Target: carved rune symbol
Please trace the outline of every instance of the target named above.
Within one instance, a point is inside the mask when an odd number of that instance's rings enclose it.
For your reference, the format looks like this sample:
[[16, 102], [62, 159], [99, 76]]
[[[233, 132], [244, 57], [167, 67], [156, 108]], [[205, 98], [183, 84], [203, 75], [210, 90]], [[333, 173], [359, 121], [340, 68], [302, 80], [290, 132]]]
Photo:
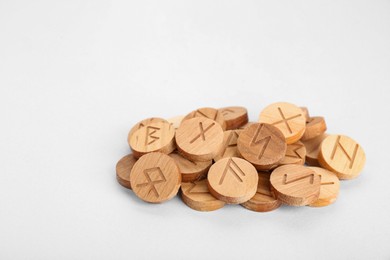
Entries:
[[[166, 182], [166, 179], [160, 167], [152, 167], [154, 168], [145, 169], [143, 172], [146, 178], [147, 182], [139, 184], [137, 184], [137, 187], [142, 187], [149, 186], [149, 188], [148, 195], [151, 191], [152, 192], [156, 195], [155, 196], [159, 197], [159, 194], [155, 186], [157, 184], [164, 182]], [[157, 174], [157, 178], [156, 180], [152, 180], [151, 176], [152, 174], [155, 175]]]
[[333, 160], [335, 156], [338, 147], [339, 148], [340, 148], [349, 161], [350, 162], [349, 167], [351, 169], [353, 165], [357, 152], [359, 146], [360, 145], [356, 144], [351, 158], [349, 154], [348, 154], [344, 147], [340, 142], [341, 136], [338, 136], [331, 155], [331, 160]]
[[288, 148], [285, 156], [287, 157], [296, 158], [303, 159], [302, 157], [297, 151], [302, 148], [302, 146], [298, 146], [293, 150], [292, 151], [290, 150]]
[[288, 184], [301, 180], [305, 179], [306, 178], [310, 178], [310, 184], [313, 184], [314, 180], [314, 176], [316, 175], [312, 174], [311, 174], [304, 176], [291, 180], [287, 181], [287, 174], [285, 174], [283, 180], [283, 184], [287, 185]]
[[219, 112], [215, 111], [214, 116], [208, 115], [207, 115], [201, 111], [200, 110], [196, 110], [194, 114], [193, 113], [193, 118], [198, 116], [199, 114], [202, 117], [209, 118], [215, 120], [216, 120], [218, 113]]
[[149, 145], [155, 142], [157, 140], [161, 138], [159, 137], [154, 135], [158, 130], [159, 132], [160, 128], [151, 126], [147, 126], [146, 129], [145, 146]]
[[210, 124], [206, 129], [204, 129], [203, 124], [202, 122], [199, 122], [200, 133], [196, 136], [190, 141], [190, 144], [194, 143], [195, 141], [201, 137], [204, 142], [206, 140], [205, 133], [212, 128], [215, 124], [215, 123]]
[[234, 111], [230, 109], [225, 109], [223, 110], [222, 111], [222, 115], [225, 116], [226, 116], [231, 113], [234, 113]]
[[282, 111], [280, 107], [278, 107], [278, 109], [279, 113], [282, 118], [282, 120], [272, 123], [272, 125], [274, 125], [279, 124], [284, 122], [286, 126], [290, 133], [291, 135], [292, 131], [291, 128], [288, 122], [288, 121], [296, 118], [301, 116], [301, 114], [298, 114], [288, 118], [286, 118]]
[[243, 181], [239, 175], [240, 174], [241, 176], [245, 176], [245, 174], [237, 164], [230, 158], [227, 163], [223, 173], [219, 182], [219, 184], [220, 186], [223, 182], [227, 173], [228, 172], [232, 172], [233, 176], [240, 182], [244, 182]]
[[191, 182], [192, 185], [188, 191], [189, 194], [209, 194], [208, 189], [206, 185], [197, 185], [195, 182]]
[[222, 154], [223, 156], [227, 153], [226, 152], [229, 148], [233, 148], [237, 146], [237, 140], [239, 136], [238, 136], [237, 132], [233, 130], [229, 135], [229, 136], [226, 142], [226, 146], [225, 146]]
[[258, 141], [260, 133], [264, 125], [261, 125], [257, 130], [251, 141], [250, 145], [256, 145], [263, 144], [260, 150], [259, 149], [258, 159], [261, 159], [265, 152], [268, 146], [271, 139], [271, 136], [268, 136], [263, 138], [259, 140]]

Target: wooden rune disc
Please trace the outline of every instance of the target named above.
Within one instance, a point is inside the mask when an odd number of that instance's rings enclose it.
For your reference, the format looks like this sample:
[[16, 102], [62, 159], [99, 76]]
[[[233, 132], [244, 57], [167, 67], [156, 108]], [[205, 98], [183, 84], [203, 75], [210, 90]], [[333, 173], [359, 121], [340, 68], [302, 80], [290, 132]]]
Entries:
[[284, 165], [277, 168], [272, 172], [270, 179], [271, 184], [277, 198], [277, 199], [286, 204], [294, 206], [302, 206], [310, 204], [318, 200], [320, 191], [321, 178], [315, 171], [307, 167], [302, 166], [300, 165], [290, 164], [288, 165]]
[[295, 143], [287, 145], [287, 148], [286, 153], [284, 158], [280, 163], [280, 165], [292, 164], [296, 164], [303, 165], [305, 162], [306, 153], [306, 149], [303, 143], [299, 141]]
[[274, 210], [280, 207], [281, 202], [277, 200], [273, 193], [271, 192], [270, 177], [270, 173], [261, 172], [258, 176], [258, 184], [256, 194], [247, 202], [240, 204], [244, 207], [250, 210], [260, 212], [266, 212]]
[[214, 108], [204, 107], [205, 108], [200, 108], [191, 112], [183, 118], [183, 121], [197, 117], [202, 117], [207, 118], [213, 120], [219, 124], [223, 130], [226, 130], [226, 126], [227, 126], [224, 118], [220, 111]]
[[116, 176], [118, 183], [125, 187], [129, 189], [131, 189], [130, 177], [130, 173], [133, 167], [133, 166], [137, 160], [132, 154], [128, 154], [120, 159], [117, 163], [116, 166]]
[[232, 106], [228, 107], [220, 108], [219, 111], [222, 115], [226, 123], [226, 129], [228, 130], [237, 129], [242, 126], [248, 123], [248, 115], [247, 110], [245, 107], [235, 106]]
[[222, 148], [215, 158], [213, 160], [217, 161], [223, 158], [230, 157], [241, 157], [241, 156], [237, 148], [237, 142], [239, 135], [242, 130], [236, 129], [238, 130], [229, 130], [224, 132], [224, 136]]
[[182, 182], [192, 182], [200, 180], [206, 178], [207, 173], [212, 163], [212, 160], [207, 161], [203, 162], [199, 162], [191, 161], [183, 157], [179, 154], [175, 153], [168, 155], [175, 160], [175, 162], [179, 168], [180, 172], [182, 176]]
[[223, 207], [226, 203], [219, 200], [210, 194], [207, 184], [207, 180], [203, 180], [194, 182], [186, 183], [181, 183], [181, 196], [184, 203], [191, 208], [195, 210], [202, 211], [211, 211], [219, 209]]
[[176, 131], [176, 141], [177, 147], [181, 154], [186, 158], [192, 161], [208, 161], [214, 158], [220, 151], [222, 147], [223, 140], [224, 134], [222, 129], [218, 123], [210, 119], [203, 117], [196, 117], [191, 119], [183, 121], [180, 126]]
[[308, 167], [313, 170], [318, 174], [319, 174], [321, 178], [321, 182], [320, 193], [318, 200], [310, 204], [309, 205], [309, 206], [316, 207], [321, 207], [329, 205], [333, 203], [337, 198], [339, 192], [340, 182], [338, 178], [334, 173], [322, 168], [318, 167]]
[[303, 135], [305, 131], [306, 123], [306, 119], [302, 111], [302, 109], [292, 104], [284, 102], [278, 102], [280, 103], [275, 103], [268, 106], [260, 113], [259, 120], [260, 123], [266, 123], [271, 124], [277, 127], [283, 134], [286, 140], [286, 144], [291, 144], [297, 142]]
[[319, 151], [321, 146], [322, 141], [329, 135], [327, 134], [326, 133], [312, 139], [307, 140], [301, 142], [305, 145], [306, 149], [306, 159], [305, 161], [307, 165], [314, 166], [320, 166], [318, 160]]
[[165, 119], [156, 117], [151, 117], [153, 118], [148, 118], [141, 121], [134, 125], [131, 129], [128, 134], [128, 143], [130, 147], [130, 141], [132, 136], [138, 129], [142, 128], [151, 123], [164, 122], [168, 122]]
[[181, 181], [181, 175], [177, 166], [172, 158], [165, 154], [153, 152], [145, 155], [138, 159], [138, 160], [134, 165], [130, 175], [130, 181], [134, 192], [138, 197], [147, 202], [154, 203], [158, 203], [166, 201], [174, 197], [177, 193], [180, 187]]
[[248, 122], [237, 129], [242, 130], [248, 127], [253, 124], [256, 124], [258, 122]]
[[274, 126], [267, 124], [263, 124], [257, 123], [251, 125], [243, 130], [242, 131], [239, 136], [237, 144], [238, 149], [243, 158], [244, 158], [254, 165], [257, 169], [262, 170], [267, 170], [271, 169], [277, 165], [281, 162], [285, 155], [287, 146], [283, 135], [280, 130]]
[[177, 117], [173, 117], [166, 120], [175, 128], [173, 129], [177, 129], [180, 125], [184, 117], [185, 116], [175, 116]]
[[258, 174], [254, 166], [245, 160], [237, 157], [230, 157], [219, 160], [211, 166], [208, 175], [208, 187], [212, 195], [222, 201], [232, 204], [239, 204], [247, 201], [255, 195], [257, 188], [258, 178]]
[[174, 151], [175, 147], [174, 139], [175, 135], [175, 130], [170, 123], [166, 122], [156, 122], [154, 123], [150, 123], [144, 127], [140, 128], [132, 135], [130, 142], [130, 146], [132, 150], [135, 157], [138, 158], [144, 154], [151, 152], [160, 152], [168, 154]]
[[310, 119], [310, 116], [309, 111], [307, 107], [300, 107], [300, 109], [301, 109], [304, 116], [306, 120], [306, 123], [308, 123]]
[[326, 123], [324, 117], [311, 117], [307, 123], [306, 125], [306, 129], [301, 139], [302, 141], [307, 140], [314, 138], [323, 134], [327, 129]]
[[322, 141], [318, 159], [321, 166], [333, 172], [335, 172], [339, 179], [352, 179], [358, 176], [364, 167], [366, 159], [365, 154], [361, 146], [355, 141], [351, 138], [343, 135], [330, 135]]

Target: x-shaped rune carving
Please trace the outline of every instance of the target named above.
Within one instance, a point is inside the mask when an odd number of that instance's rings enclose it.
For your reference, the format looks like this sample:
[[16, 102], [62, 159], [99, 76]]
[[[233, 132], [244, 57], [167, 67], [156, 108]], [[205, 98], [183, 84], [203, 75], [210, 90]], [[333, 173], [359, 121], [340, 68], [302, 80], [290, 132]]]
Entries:
[[215, 123], [210, 124], [205, 130], [203, 127], [203, 123], [201, 122], [199, 122], [200, 133], [196, 136], [190, 141], [190, 144], [194, 143], [195, 141], [201, 137], [204, 142], [206, 140], [205, 135], [206, 132], [212, 128], [215, 124]]
[[278, 121], [273, 123], [272, 125], [276, 125], [277, 124], [282, 123], [284, 122], [290, 133], [291, 135], [292, 131], [290, 125], [289, 126], [288, 121], [301, 116], [301, 114], [298, 114], [288, 118], [286, 118], [282, 111], [280, 107], [278, 107], [278, 110], [282, 118], [282, 120]]
[[[152, 191], [158, 198], [159, 196], [159, 194], [155, 186], [157, 184], [164, 182], [166, 182], [166, 179], [163, 173], [160, 168], [161, 167], [155, 167], [153, 168], [145, 169], [143, 172], [146, 178], [147, 182], [139, 184], [137, 184], [137, 187], [141, 187], [150, 186], [149, 189], [148, 194]], [[152, 175], [150, 174], [155, 172], [159, 176], [156, 178], [160, 177], [161, 178], [153, 181], [150, 176]]]

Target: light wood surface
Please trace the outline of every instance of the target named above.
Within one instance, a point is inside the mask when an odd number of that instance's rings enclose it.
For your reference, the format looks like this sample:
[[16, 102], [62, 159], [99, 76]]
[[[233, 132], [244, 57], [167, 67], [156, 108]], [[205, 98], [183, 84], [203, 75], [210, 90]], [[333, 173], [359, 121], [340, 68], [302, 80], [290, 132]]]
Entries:
[[318, 200], [310, 204], [309, 205], [309, 206], [316, 207], [320, 207], [327, 206], [331, 204], [336, 200], [339, 193], [340, 183], [340, 182], [337, 176], [332, 172], [322, 168], [318, 167], [308, 167], [313, 170], [318, 174], [319, 174], [321, 178], [321, 182], [320, 193]]
[[197, 117], [202, 117], [207, 118], [213, 120], [219, 124], [223, 130], [227, 130], [227, 126], [224, 118], [220, 111], [217, 109], [208, 107], [204, 107], [193, 111], [186, 115], [183, 119], [183, 121]]
[[306, 119], [303, 113], [302, 109], [292, 104], [284, 102], [280, 102], [278, 103], [274, 103], [268, 106], [260, 112], [259, 121], [261, 123], [266, 123], [271, 124], [277, 127], [283, 134], [286, 140], [286, 144], [291, 144], [297, 142], [303, 135], [305, 131], [306, 123]]
[[299, 141], [295, 143], [287, 145], [287, 148], [286, 153], [284, 158], [280, 163], [280, 165], [292, 164], [296, 164], [303, 165], [305, 162], [306, 153], [306, 149], [303, 143]]
[[218, 154], [214, 158], [215, 162], [223, 158], [230, 157], [241, 157], [237, 147], [237, 142], [239, 135], [242, 130], [236, 129], [238, 130], [229, 130], [224, 132], [224, 136], [222, 148]]
[[163, 122], [167, 122], [165, 119], [157, 117], [150, 117], [152, 118], [147, 118], [139, 122], [132, 127], [128, 134], [128, 137], [127, 140], [130, 147], [130, 143], [132, 135], [139, 129], [144, 127], [151, 123]]
[[271, 184], [276, 196], [278, 200], [288, 205], [295, 206], [302, 206], [310, 204], [318, 200], [320, 192], [321, 183], [321, 179], [319, 175], [313, 170], [307, 167], [299, 165], [290, 164], [288, 165], [284, 165], [277, 168], [272, 172], [270, 179]]
[[142, 156], [133, 166], [130, 176], [130, 181], [134, 192], [138, 197], [147, 202], [154, 203], [158, 203], [166, 201], [174, 197], [177, 193], [180, 187], [181, 181], [181, 174], [174, 160], [166, 154], [153, 152]]
[[250, 125], [258, 123], [259, 122], [248, 122], [237, 129], [242, 130], [250, 126]]
[[318, 160], [319, 151], [321, 146], [322, 141], [329, 135], [327, 134], [326, 133], [312, 139], [307, 140], [301, 142], [305, 145], [306, 151], [306, 159], [305, 161], [307, 165], [314, 166], [320, 166]]
[[300, 107], [300, 109], [301, 109], [304, 116], [306, 120], [306, 124], [308, 121], [309, 123], [310, 117], [309, 111], [307, 107]]
[[311, 117], [307, 123], [305, 132], [301, 139], [303, 141], [311, 139], [321, 135], [324, 134], [327, 129], [327, 126], [324, 117]]
[[355, 178], [360, 174], [364, 167], [366, 159], [364, 151], [360, 145], [350, 137], [343, 135], [330, 135], [322, 141], [321, 145], [318, 159], [321, 166], [331, 171], [336, 173], [339, 179], [351, 179]]
[[213, 120], [209, 119], [205, 117], [196, 117], [191, 119], [183, 121], [180, 126], [176, 131], [176, 141], [177, 147], [181, 154], [186, 158], [193, 161], [208, 161], [212, 159], [219, 153], [222, 148], [223, 141], [224, 135], [223, 131], [219, 124]]
[[117, 163], [116, 166], [116, 176], [118, 183], [125, 187], [129, 189], [131, 189], [130, 176], [131, 171], [133, 167], [133, 166], [137, 160], [132, 154], [128, 154], [120, 159]]
[[184, 118], [184, 116], [177, 116], [173, 117], [166, 120], [175, 128], [173, 129], [177, 129], [180, 125], [182, 121]]
[[247, 110], [245, 107], [235, 106], [232, 106], [228, 107], [220, 108], [219, 111], [222, 115], [226, 123], [226, 129], [228, 130], [237, 129], [244, 125], [248, 122], [248, 115]]
[[258, 179], [258, 174], [254, 166], [245, 160], [237, 157], [230, 157], [219, 160], [211, 166], [207, 177], [209, 190], [212, 195], [222, 201], [232, 204], [239, 204], [247, 201], [255, 195], [257, 189]]
[[212, 160], [201, 162], [191, 161], [176, 153], [171, 153], [169, 156], [175, 160], [175, 162], [179, 168], [180, 172], [182, 176], [182, 182], [192, 182], [206, 178], [207, 173], [212, 163]]
[[213, 211], [222, 208], [226, 203], [219, 200], [210, 194], [207, 183], [207, 180], [198, 181], [187, 183], [182, 183], [181, 188], [181, 196], [184, 203], [191, 208], [195, 210], [202, 211]]
[[243, 130], [242, 131], [238, 139], [237, 146], [241, 156], [247, 160], [254, 165], [257, 169], [262, 170], [267, 170], [271, 169], [277, 165], [281, 162], [285, 155], [287, 146], [283, 135], [279, 129], [274, 126], [267, 124], [263, 124], [257, 123], [251, 125]]

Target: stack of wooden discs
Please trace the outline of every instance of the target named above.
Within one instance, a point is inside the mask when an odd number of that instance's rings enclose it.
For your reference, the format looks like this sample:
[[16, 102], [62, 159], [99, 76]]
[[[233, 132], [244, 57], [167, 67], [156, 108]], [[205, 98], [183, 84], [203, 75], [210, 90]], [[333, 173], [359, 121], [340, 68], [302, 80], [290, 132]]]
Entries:
[[179, 190], [184, 203], [193, 209], [201, 211], [209, 211], [221, 208], [226, 204], [239, 204], [248, 209], [260, 212], [275, 210], [281, 205], [322, 207], [333, 203], [338, 196], [340, 184], [339, 180], [356, 178], [365, 165], [365, 154], [361, 146], [349, 136], [326, 134], [327, 128], [324, 117], [311, 117], [307, 108], [301, 107], [285, 102], [270, 104], [260, 112], [258, 122], [248, 122], [247, 109], [243, 107], [203, 108], [195, 110], [184, 116], [178, 116], [167, 120], [155, 117], [143, 120], [132, 127], [128, 135], [128, 142], [132, 152], [120, 159], [116, 166], [117, 181], [123, 186], [132, 190], [142, 200], [152, 203], [159, 203], [169, 200], [178, 194]]

